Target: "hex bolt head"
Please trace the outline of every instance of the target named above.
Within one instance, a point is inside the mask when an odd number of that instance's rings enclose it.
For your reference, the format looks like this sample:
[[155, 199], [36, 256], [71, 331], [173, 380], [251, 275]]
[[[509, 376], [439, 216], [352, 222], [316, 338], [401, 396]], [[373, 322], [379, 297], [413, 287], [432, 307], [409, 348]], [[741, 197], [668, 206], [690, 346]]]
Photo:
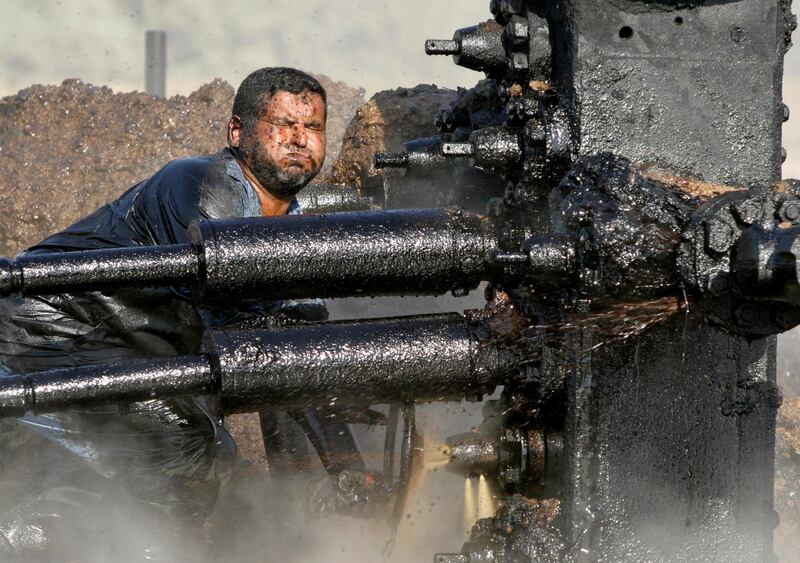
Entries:
[[525, 140], [530, 144], [536, 146], [540, 146], [546, 143], [547, 138], [547, 134], [545, 126], [541, 120], [534, 118], [527, 120], [524, 129]]
[[712, 295], [717, 296], [724, 292], [729, 286], [729, 281], [728, 277], [724, 272], [720, 272], [709, 279], [708, 284], [708, 290]]
[[759, 317], [759, 312], [757, 307], [751, 303], [744, 303], [737, 308], [735, 312], [735, 317], [738, 324], [742, 326], [751, 326], [756, 323]]
[[800, 207], [797, 202], [790, 201], [783, 204], [780, 211], [780, 217], [782, 220], [792, 222], [796, 220], [800, 217]]
[[716, 252], [721, 253], [727, 252], [734, 245], [734, 233], [732, 227], [725, 222], [718, 220], [713, 220], [706, 224], [706, 243], [709, 249]]
[[507, 37], [516, 43], [522, 42], [528, 39], [528, 24], [527, 19], [521, 16], [515, 16], [511, 17], [509, 22], [506, 26], [505, 31]]
[[776, 322], [781, 330], [788, 330], [797, 326], [800, 322], [800, 311], [798, 311], [797, 307], [789, 307], [785, 308], [779, 308], [776, 313]]
[[527, 53], [515, 52], [511, 54], [509, 62], [509, 66], [511, 70], [524, 71], [528, 69], [529, 65], [529, 61]]

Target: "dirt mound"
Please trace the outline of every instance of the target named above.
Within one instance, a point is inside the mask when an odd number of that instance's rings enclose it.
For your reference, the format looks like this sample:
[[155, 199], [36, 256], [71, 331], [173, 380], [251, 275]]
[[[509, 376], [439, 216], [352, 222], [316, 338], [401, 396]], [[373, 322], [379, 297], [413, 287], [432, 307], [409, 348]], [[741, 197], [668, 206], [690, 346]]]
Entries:
[[[71, 78], [58, 86], [36, 85], [0, 100], [0, 228], [0, 255], [11, 255], [64, 227], [117, 196], [136, 182], [149, 176], [171, 159], [214, 152], [224, 146], [226, 126], [235, 89], [222, 80], [213, 80], [188, 96], [174, 96], [168, 99], [157, 99], [142, 93], [115, 93], [107, 87], [97, 87]], [[328, 144], [331, 154], [325, 164], [330, 168], [350, 117], [363, 101], [364, 90], [320, 76], [329, 98]]]
[[776, 532], [776, 550], [782, 562], [800, 562], [800, 400], [785, 401], [779, 410], [776, 433], [775, 509], [779, 514], [780, 524]]
[[434, 125], [434, 119], [439, 110], [449, 106], [456, 96], [456, 91], [440, 88], [434, 85], [419, 85], [413, 88], [398, 88], [377, 93], [368, 102], [357, 109], [355, 116], [346, 129], [339, 156], [333, 167], [333, 180], [360, 188], [369, 177], [378, 174], [372, 167], [373, 153], [382, 151], [399, 152], [406, 141], [434, 135], [439, 132]]

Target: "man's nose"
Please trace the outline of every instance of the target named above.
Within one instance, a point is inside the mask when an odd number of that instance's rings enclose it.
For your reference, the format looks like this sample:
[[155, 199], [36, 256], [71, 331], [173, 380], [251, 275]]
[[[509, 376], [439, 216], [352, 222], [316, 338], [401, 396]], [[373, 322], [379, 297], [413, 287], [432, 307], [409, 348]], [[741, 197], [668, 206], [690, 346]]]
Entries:
[[307, 144], [307, 132], [305, 126], [302, 124], [294, 124], [292, 128], [292, 137], [291, 139], [293, 144], [300, 147], [305, 147]]

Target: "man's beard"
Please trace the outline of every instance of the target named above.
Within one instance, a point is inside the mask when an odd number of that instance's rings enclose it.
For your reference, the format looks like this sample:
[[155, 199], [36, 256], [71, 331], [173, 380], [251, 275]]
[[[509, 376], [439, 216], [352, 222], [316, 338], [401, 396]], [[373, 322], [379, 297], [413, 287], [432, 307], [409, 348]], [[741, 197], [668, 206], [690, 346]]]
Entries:
[[239, 149], [241, 157], [261, 186], [277, 197], [285, 198], [294, 196], [318, 174], [320, 167], [316, 166], [312, 171], [296, 171], [284, 169], [277, 165], [264, 148], [258, 141], [248, 136], [243, 139]]

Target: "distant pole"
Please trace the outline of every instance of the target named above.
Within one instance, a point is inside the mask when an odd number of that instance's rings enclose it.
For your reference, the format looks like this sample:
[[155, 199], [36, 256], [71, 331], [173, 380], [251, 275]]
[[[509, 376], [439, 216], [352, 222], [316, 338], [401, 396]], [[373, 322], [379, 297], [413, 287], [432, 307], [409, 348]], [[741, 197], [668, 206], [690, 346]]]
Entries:
[[166, 97], [166, 32], [162, 30], [146, 30], [145, 61], [145, 90], [148, 95], [162, 98]]

